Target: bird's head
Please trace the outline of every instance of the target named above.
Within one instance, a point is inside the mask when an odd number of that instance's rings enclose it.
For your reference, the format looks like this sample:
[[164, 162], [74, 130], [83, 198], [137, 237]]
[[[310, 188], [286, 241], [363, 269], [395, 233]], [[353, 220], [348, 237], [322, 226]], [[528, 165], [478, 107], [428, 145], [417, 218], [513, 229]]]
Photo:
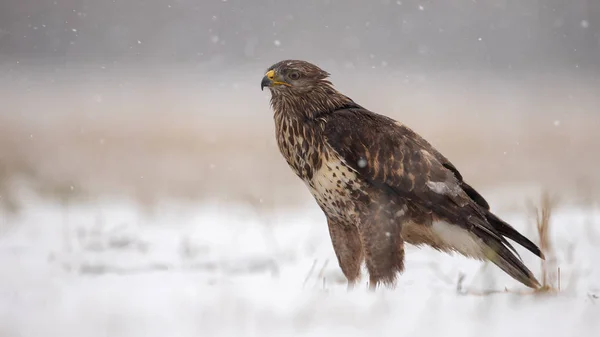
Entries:
[[261, 81], [261, 90], [267, 87], [271, 90], [272, 94], [285, 93], [305, 93], [319, 87], [332, 85], [327, 79], [330, 74], [317, 66], [308, 62], [299, 60], [283, 60], [269, 67]]
[[328, 79], [330, 74], [317, 66], [308, 62], [299, 60], [283, 60], [269, 67], [261, 82], [261, 89], [268, 87], [271, 92], [271, 104], [276, 114], [283, 114], [299, 116], [310, 119], [330, 113], [344, 107], [360, 107], [348, 97], [337, 91]]

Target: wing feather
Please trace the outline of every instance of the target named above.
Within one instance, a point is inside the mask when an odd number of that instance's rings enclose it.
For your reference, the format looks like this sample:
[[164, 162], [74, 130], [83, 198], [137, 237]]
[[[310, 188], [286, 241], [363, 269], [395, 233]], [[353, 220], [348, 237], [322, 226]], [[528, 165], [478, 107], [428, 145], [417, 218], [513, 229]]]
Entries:
[[[458, 224], [465, 223], [457, 211], [461, 209], [468, 209], [470, 214], [483, 217], [483, 211], [473, 206], [474, 202], [460, 186], [461, 176], [452, 164], [445, 160], [445, 164], [438, 159], [442, 157], [428, 143], [407, 127], [402, 125], [387, 117], [375, 114], [364, 109], [343, 109], [328, 116], [324, 131], [328, 144], [354, 169], [365, 179], [375, 186], [383, 188], [389, 192], [407, 198], [424, 209], [432, 211], [437, 215]], [[492, 230], [481, 223], [484, 230]]]
[[[325, 137], [329, 145], [365, 180], [389, 194], [404, 198], [422, 212], [461, 227], [484, 239], [499, 241], [519, 256], [517, 252], [504, 236], [507, 231], [502, 228], [497, 229], [489, 220], [489, 205], [483, 197], [464, 181], [457, 168], [426, 141], [409, 128], [388, 117], [374, 113], [361, 107], [341, 109], [327, 116], [324, 128]], [[535, 244], [520, 235], [511, 237], [540, 257], [540, 253]]]

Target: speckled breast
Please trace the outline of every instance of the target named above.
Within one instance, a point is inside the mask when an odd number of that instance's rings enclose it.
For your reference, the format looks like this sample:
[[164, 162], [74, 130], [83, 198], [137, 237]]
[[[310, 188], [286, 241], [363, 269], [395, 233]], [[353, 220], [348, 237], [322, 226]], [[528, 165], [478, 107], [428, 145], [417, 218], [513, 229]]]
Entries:
[[278, 144], [280, 151], [290, 167], [305, 183], [319, 205], [328, 217], [340, 218], [351, 221], [355, 220], [357, 200], [368, 197], [364, 190], [364, 185], [353, 170], [328, 146], [320, 133], [319, 127], [315, 125], [308, 125], [299, 121], [282, 118], [277, 121], [276, 129]]
[[369, 203], [364, 200], [367, 196], [364, 184], [351, 167], [347, 165], [335, 154], [329, 154], [327, 160], [322, 161], [322, 165], [315, 171], [311, 180], [307, 184], [311, 192], [319, 205], [328, 216], [342, 219], [354, 222], [358, 211], [357, 205], [364, 205]]

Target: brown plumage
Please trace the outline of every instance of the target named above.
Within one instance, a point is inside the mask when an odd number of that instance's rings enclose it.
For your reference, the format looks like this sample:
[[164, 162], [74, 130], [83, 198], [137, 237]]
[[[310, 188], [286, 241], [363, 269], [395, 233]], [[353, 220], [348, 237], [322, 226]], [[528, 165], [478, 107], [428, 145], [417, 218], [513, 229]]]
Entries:
[[362, 261], [366, 263], [372, 289], [381, 283], [391, 285], [404, 269], [404, 242], [415, 245], [428, 245], [440, 251], [449, 253], [456, 252], [472, 258], [491, 261], [515, 279], [529, 287], [536, 288], [540, 285], [532, 273], [522, 262], [507, 237], [543, 259], [543, 255], [537, 246], [491, 212], [488, 203], [479, 193], [465, 182], [456, 167], [426, 141], [406, 126], [388, 117], [369, 111], [335, 89], [328, 79], [329, 74], [311, 63], [295, 60], [284, 60], [270, 67], [261, 82], [261, 88], [268, 87], [272, 94], [271, 103], [274, 113], [277, 142], [281, 153], [294, 172], [304, 181], [326, 216], [333, 247], [342, 270], [351, 287], [359, 280]]

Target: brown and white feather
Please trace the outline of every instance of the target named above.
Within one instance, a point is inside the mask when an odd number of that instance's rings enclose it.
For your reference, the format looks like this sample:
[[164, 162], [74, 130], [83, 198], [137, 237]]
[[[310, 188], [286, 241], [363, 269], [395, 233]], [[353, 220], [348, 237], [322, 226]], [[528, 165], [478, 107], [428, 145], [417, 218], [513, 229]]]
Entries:
[[[455, 252], [480, 260], [489, 259], [510, 275], [527, 286], [534, 287], [540, 285], [533, 275], [523, 264], [506, 238], [512, 239], [537, 255], [543, 257], [538, 247], [492, 213], [486, 200], [465, 181], [455, 166], [432, 146], [408, 127], [390, 118], [367, 110], [336, 90], [327, 78], [329, 74], [316, 66], [304, 61], [286, 60], [269, 67], [286, 85], [271, 86], [271, 105], [274, 111], [277, 143], [281, 153], [295, 174], [304, 181], [317, 203], [326, 215], [333, 246], [341, 268], [351, 284], [355, 283], [359, 276], [357, 264], [366, 263], [372, 288], [380, 284], [393, 284], [404, 268], [404, 242], [415, 245], [427, 245], [444, 252]], [[292, 80], [286, 75], [294, 72], [301, 74]]]

